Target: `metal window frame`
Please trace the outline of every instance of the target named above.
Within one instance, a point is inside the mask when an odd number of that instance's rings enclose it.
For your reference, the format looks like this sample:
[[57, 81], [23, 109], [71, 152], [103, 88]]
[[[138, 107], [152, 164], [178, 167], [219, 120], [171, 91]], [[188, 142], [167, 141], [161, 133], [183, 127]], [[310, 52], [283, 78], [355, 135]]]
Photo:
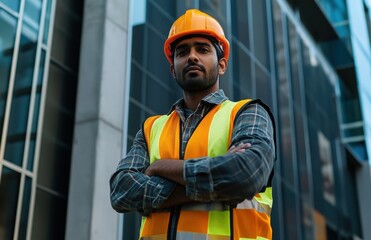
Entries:
[[[26, 177], [31, 178], [31, 195], [27, 225], [26, 239], [31, 239], [31, 234], [35, 201], [37, 175], [41, 136], [47, 83], [50, 57], [54, 18], [56, 1], [52, 0], [44, 0], [42, 3], [36, 52], [35, 62], [31, 88], [30, 105], [28, 112], [28, 117], [26, 130], [25, 143], [23, 155], [22, 166], [20, 166], [4, 159], [5, 148], [11, 109], [13, 98], [14, 86], [18, 60], [19, 56], [20, 40], [21, 38], [26, 0], [21, 0], [20, 4], [19, 13], [15, 12], [4, 4], [0, 2], [0, 7], [12, 15], [17, 18], [17, 23], [14, 44], [14, 48], [9, 81], [4, 118], [3, 130], [1, 138], [2, 140], [0, 148], [0, 184], [3, 166], [4, 166], [20, 174], [20, 183], [18, 191], [18, 196], [15, 221], [15, 225], [13, 231], [13, 239], [18, 240], [22, 210], [23, 198]], [[29, 171], [27, 167], [33, 118], [35, 108], [36, 94], [40, 71], [43, 71], [43, 80], [38, 118], [36, 139], [34, 157], [34, 164], [33, 171]], [[51, 8], [48, 37], [48, 42], [46, 46], [43, 42], [44, 29], [47, 4], [52, 4]], [[40, 69], [41, 52], [45, 50], [44, 68]]]
[[[35, 202], [37, 182], [38, 170], [41, 142], [43, 121], [44, 119], [45, 106], [47, 85], [48, 83], [48, 77], [51, 51], [51, 47], [53, 32], [56, 4], [57, 0], [44, 0], [43, 6], [44, 16], [45, 18], [47, 3], [51, 4], [50, 13], [49, 31], [48, 32], [47, 45], [43, 44], [43, 39], [44, 27], [45, 19], [42, 18], [43, 23], [42, 24], [43, 29], [42, 34], [39, 35], [38, 42], [40, 48], [39, 53], [40, 55], [42, 49], [46, 51], [45, 54], [43, 80], [40, 103], [39, 112], [39, 116], [37, 126], [37, 131], [35, 144], [34, 167], [33, 166], [34, 174], [34, 178], [32, 182], [31, 189], [31, 194], [30, 209], [28, 219], [28, 224], [26, 239], [29, 240], [31, 239]], [[37, 85], [38, 78], [35, 79]]]
[[[0, 183], [1, 185], [2, 170], [2, 166], [5, 162], [4, 158], [6, 138], [7, 137], [9, 121], [11, 107], [14, 87], [17, 63], [19, 52], [20, 37], [21, 35], [23, 15], [24, 10], [25, 0], [20, 1], [20, 9], [17, 21], [17, 27], [14, 43], [14, 49], [12, 59], [10, 75], [9, 80], [8, 90], [5, 109], [3, 126], [1, 139], [0, 152]], [[9, 164], [10, 167], [13, 167], [13, 164]], [[14, 10], [13, 13], [14, 15]]]
[[[26, 175], [25, 177], [24, 171], [28, 168], [27, 167], [29, 153], [29, 149], [31, 134], [36, 94], [36, 90], [38, 79], [40, 63], [41, 47], [44, 28], [44, 22], [47, 0], [44, 0], [42, 3], [40, 19], [36, 53], [35, 62], [32, 80], [31, 94], [28, 113], [28, 118], [26, 130], [25, 144], [23, 153], [22, 168], [20, 187], [18, 198], [16, 219], [14, 231], [14, 240], [18, 239], [19, 230], [21, 218], [23, 198], [25, 182]], [[34, 184], [36, 174], [31, 174], [31, 186]], [[28, 218], [27, 230], [26, 235], [30, 227], [30, 218]], [[30, 201], [29, 213], [32, 208]], [[33, 191], [32, 187], [31, 188], [31, 196]]]

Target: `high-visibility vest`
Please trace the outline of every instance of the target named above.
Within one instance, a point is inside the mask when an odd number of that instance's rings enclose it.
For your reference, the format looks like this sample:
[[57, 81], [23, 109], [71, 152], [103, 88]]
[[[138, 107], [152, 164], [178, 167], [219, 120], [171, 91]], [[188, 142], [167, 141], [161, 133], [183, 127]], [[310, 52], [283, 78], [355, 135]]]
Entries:
[[[177, 211], [157, 212], [142, 218], [142, 223], [140, 231], [140, 240], [164, 240], [168, 239], [169, 228], [173, 218], [178, 218], [175, 227], [177, 240], [198, 239], [238, 240], [257, 239], [272, 239], [272, 230], [270, 224], [270, 215], [273, 199], [270, 185], [264, 192], [257, 193], [252, 200], [246, 200], [233, 207], [220, 202], [187, 204], [177, 207]], [[184, 160], [208, 156], [214, 157], [226, 154], [230, 145], [235, 117], [244, 105], [251, 103], [251, 99], [234, 102], [227, 100], [210, 110], [195, 129], [187, 144], [184, 155]], [[174, 110], [168, 115], [163, 115], [151, 117], [144, 122], [143, 130], [147, 145], [151, 164], [158, 159], [180, 159], [181, 135], [180, 118]]]

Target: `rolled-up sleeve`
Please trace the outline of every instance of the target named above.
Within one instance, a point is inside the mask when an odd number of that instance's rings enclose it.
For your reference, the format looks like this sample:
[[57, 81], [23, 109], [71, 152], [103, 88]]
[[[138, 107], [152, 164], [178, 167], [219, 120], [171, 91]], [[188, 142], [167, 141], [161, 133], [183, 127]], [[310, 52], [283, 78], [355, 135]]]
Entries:
[[173, 192], [176, 186], [176, 183], [161, 177], [155, 176], [150, 177], [144, 174], [145, 170], [149, 165], [149, 160], [145, 141], [141, 130], [136, 135], [132, 148], [124, 158], [120, 162], [115, 172], [110, 179], [110, 195], [112, 207], [119, 212], [128, 212], [133, 211], [140, 212], [146, 215], [149, 214], [160, 207], [169, 197]]
[[265, 187], [273, 168], [275, 156], [274, 131], [272, 121], [266, 109], [259, 104], [255, 103], [247, 106], [238, 116], [234, 126], [231, 145], [237, 145], [241, 143], [251, 143], [252, 146], [244, 152], [232, 153], [212, 158], [208, 157], [196, 159], [192, 159], [185, 161], [183, 174], [186, 182], [186, 193], [189, 198], [198, 201], [215, 201], [238, 202], [244, 199], [251, 199]]

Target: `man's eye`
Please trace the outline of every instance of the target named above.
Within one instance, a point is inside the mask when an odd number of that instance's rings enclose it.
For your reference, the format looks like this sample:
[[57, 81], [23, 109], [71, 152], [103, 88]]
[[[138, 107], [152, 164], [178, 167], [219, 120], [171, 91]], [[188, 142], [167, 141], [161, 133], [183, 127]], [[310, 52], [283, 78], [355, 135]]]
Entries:
[[198, 50], [202, 53], [206, 53], [209, 52], [209, 49], [204, 47], [202, 48], [201, 48]]
[[177, 50], [176, 52], [176, 56], [184, 56], [186, 53], [186, 51], [184, 50]]

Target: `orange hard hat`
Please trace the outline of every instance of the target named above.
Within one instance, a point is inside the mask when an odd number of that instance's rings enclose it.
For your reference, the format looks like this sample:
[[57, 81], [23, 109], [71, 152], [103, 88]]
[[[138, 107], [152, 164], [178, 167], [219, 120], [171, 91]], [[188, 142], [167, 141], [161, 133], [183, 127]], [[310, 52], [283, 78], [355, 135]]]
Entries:
[[188, 35], [204, 35], [209, 36], [216, 39], [219, 43], [222, 49], [225, 58], [228, 60], [229, 57], [230, 47], [228, 40], [225, 37], [224, 32], [221, 26], [217, 20], [207, 14], [196, 9], [191, 9], [186, 11], [184, 15], [180, 16], [173, 24], [171, 28], [167, 39], [164, 44], [164, 52], [166, 57], [171, 64], [173, 63], [172, 54], [173, 49], [171, 49], [171, 45], [177, 40]]

